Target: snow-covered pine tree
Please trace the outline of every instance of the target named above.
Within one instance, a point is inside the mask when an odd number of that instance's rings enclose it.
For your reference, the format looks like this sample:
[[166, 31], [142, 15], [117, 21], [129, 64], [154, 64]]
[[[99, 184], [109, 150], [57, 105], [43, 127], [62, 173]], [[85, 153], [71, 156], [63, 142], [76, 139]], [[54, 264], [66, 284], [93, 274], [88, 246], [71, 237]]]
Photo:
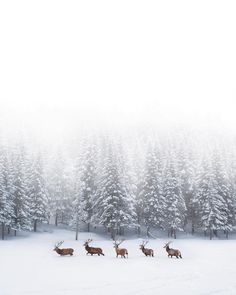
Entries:
[[194, 157], [192, 149], [188, 144], [186, 147], [186, 141], [181, 148], [178, 154], [178, 167], [179, 175], [181, 183], [181, 189], [186, 206], [187, 210], [186, 215], [185, 225], [190, 225], [191, 223], [191, 231], [193, 235], [195, 231], [195, 229], [196, 217], [193, 204], [193, 199], [195, 186], [195, 182], [196, 160], [195, 155]]
[[14, 216], [13, 203], [13, 198], [11, 193], [12, 191], [11, 177], [11, 173], [9, 170], [8, 159], [7, 154], [5, 148], [4, 149], [1, 145], [0, 150], [0, 213], [1, 235], [3, 241], [5, 238], [5, 227], [8, 226], [10, 227]]
[[[226, 169], [226, 167], [225, 160], [223, 160], [223, 156], [218, 152], [214, 155], [213, 160], [213, 169], [216, 180], [217, 186], [217, 191], [218, 195], [222, 197], [224, 200], [225, 207], [221, 209], [221, 215], [226, 216], [225, 223], [221, 225], [219, 229], [223, 230], [225, 232], [227, 239], [229, 234], [233, 229], [235, 223], [234, 204], [234, 199], [233, 190], [228, 173]], [[226, 155], [224, 155], [224, 159], [225, 159]]]
[[30, 199], [31, 205], [30, 203], [30, 208], [33, 224], [33, 228], [36, 233], [37, 229], [37, 226], [39, 222], [44, 222], [48, 221], [48, 197], [46, 188], [45, 183], [43, 167], [42, 157], [39, 153], [36, 158], [32, 159], [32, 165], [30, 173], [30, 179], [28, 191]]
[[71, 219], [70, 224], [73, 229], [75, 229], [75, 239], [78, 240], [79, 226], [80, 219], [81, 213], [81, 193], [82, 189], [81, 176], [81, 168], [82, 158], [81, 154], [79, 154], [74, 162], [74, 169], [73, 186], [72, 211], [72, 215]]
[[102, 150], [103, 158], [103, 163], [102, 168], [99, 174], [99, 178], [97, 184], [97, 190], [95, 203], [93, 208], [95, 213], [93, 217], [94, 222], [102, 225], [107, 228], [110, 232], [113, 239], [115, 238], [116, 233], [120, 231], [124, 227], [128, 228], [136, 225], [136, 215], [132, 197], [129, 191], [125, 185], [122, 177], [119, 173], [119, 165], [123, 165], [118, 160], [113, 148], [110, 143]]
[[179, 178], [179, 174], [177, 169], [175, 155], [172, 151], [168, 157], [167, 156], [167, 161], [165, 167], [163, 189], [163, 204], [162, 206], [164, 214], [164, 220], [162, 225], [163, 229], [168, 230], [168, 235], [172, 236], [176, 239], [176, 231], [183, 231], [186, 215], [186, 208], [185, 201], [182, 194], [181, 187], [181, 182]]
[[81, 166], [81, 174], [80, 181], [81, 179], [80, 199], [80, 210], [81, 210], [79, 219], [86, 223], [88, 233], [90, 230], [90, 226], [92, 221], [93, 213], [93, 203], [95, 202], [96, 188], [96, 182], [95, 184], [96, 178], [96, 147], [94, 143], [90, 141], [83, 148], [83, 152]]
[[13, 168], [14, 172], [12, 184], [13, 186], [13, 200], [14, 216], [11, 223], [11, 226], [15, 233], [22, 230], [27, 231], [32, 229], [32, 224], [30, 210], [30, 199], [28, 193], [28, 183], [27, 164], [27, 160], [24, 147], [19, 148], [14, 150], [14, 154], [12, 158], [13, 163], [11, 164]]
[[49, 199], [50, 215], [54, 217], [56, 227], [59, 223], [64, 224], [69, 224], [71, 217], [71, 186], [70, 188], [71, 182], [71, 176], [67, 168], [69, 165], [65, 156], [61, 151], [53, 159], [51, 165], [48, 170], [47, 185], [48, 197]]
[[163, 220], [163, 210], [162, 206], [163, 192], [162, 165], [161, 160], [161, 156], [160, 152], [156, 146], [152, 146], [150, 145], [147, 151], [145, 167], [144, 168], [144, 174], [141, 180], [141, 184], [139, 186], [139, 191], [137, 199], [137, 211], [140, 221], [144, 224], [147, 229], [147, 236], [149, 236], [149, 231], [150, 227], [161, 227]]
[[197, 215], [199, 216], [199, 226], [203, 229], [205, 233], [209, 232], [210, 239], [213, 239], [213, 234], [217, 235], [217, 230], [230, 230], [227, 226], [228, 216], [227, 207], [228, 209], [227, 203], [225, 197], [224, 187], [220, 184], [223, 179], [220, 180], [220, 183], [218, 183], [219, 180], [217, 176], [218, 172], [214, 167], [215, 163], [210, 159], [203, 158], [203, 161], [201, 165], [202, 169], [198, 183], [198, 188], [195, 197], [195, 207], [197, 211]]

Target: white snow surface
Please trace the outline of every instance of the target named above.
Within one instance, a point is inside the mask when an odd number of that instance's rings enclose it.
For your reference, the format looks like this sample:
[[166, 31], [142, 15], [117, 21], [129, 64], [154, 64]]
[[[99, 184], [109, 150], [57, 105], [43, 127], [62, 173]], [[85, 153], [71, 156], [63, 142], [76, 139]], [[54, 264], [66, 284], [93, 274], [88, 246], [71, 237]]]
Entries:
[[[101, 295], [111, 294], [116, 295], [128, 295], [179, 294], [183, 295], [218, 294], [236, 294], [236, 240], [222, 240], [184, 239], [175, 240], [172, 247], [180, 249], [184, 259], [168, 258], [163, 245], [167, 240], [162, 239], [150, 240], [147, 246], [155, 250], [155, 258], [145, 257], [139, 249], [140, 239], [133, 239], [125, 240], [122, 245], [129, 250], [129, 259], [116, 258], [112, 242], [107, 237], [99, 235], [86, 233], [80, 233], [78, 242], [74, 240], [74, 232], [63, 230], [53, 230], [53, 232], [46, 232], [33, 234], [4, 241], [0, 241], [0, 295]], [[104, 249], [105, 257], [87, 255], [82, 243], [88, 238], [93, 238], [92, 246], [98, 246]], [[76, 250], [73, 257], [62, 257], [52, 250], [56, 242], [64, 239], [63, 247], [72, 247]]]

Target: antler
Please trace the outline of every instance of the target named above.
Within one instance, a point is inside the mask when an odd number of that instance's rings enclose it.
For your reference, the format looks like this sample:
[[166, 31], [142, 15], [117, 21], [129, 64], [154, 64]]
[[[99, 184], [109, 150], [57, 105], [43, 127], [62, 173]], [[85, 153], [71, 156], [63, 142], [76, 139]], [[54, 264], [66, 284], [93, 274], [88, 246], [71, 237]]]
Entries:
[[92, 242], [92, 239], [89, 239], [85, 241], [88, 243]]
[[150, 241], [146, 240], [148, 241], [143, 241], [143, 246], [144, 246]]
[[55, 248], [57, 248], [62, 245], [64, 241], [62, 241], [58, 242], [55, 246]]
[[118, 246], [124, 241], [126, 240], [123, 239], [121, 240], [119, 241], [121, 242], [116, 242], [118, 241], [114, 240], [114, 245]]
[[124, 239], [122, 239], [118, 244], [118, 246], [126, 240]]

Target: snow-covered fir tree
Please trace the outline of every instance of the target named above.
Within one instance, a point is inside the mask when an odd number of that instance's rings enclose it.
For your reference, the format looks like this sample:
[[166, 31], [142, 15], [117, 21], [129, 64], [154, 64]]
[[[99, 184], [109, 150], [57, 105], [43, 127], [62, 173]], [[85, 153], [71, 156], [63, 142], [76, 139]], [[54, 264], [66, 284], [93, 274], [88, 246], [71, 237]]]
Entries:
[[[17, 150], [15, 150], [14, 155], [12, 161], [14, 161], [14, 171], [12, 184], [13, 188], [13, 202], [14, 216], [11, 223], [11, 226], [15, 233], [22, 230], [27, 231], [32, 229], [32, 225], [30, 207], [31, 200], [28, 194], [28, 184], [29, 186], [28, 177], [29, 177], [28, 172], [29, 163], [26, 156], [24, 147], [21, 147]], [[13, 168], [13, 162], [12, 164]]]
[[67, 159], [63, 153], [59, 152], [53, 158], [52, 163], [48, 172], [48, 176], [46, 181], [47, 185], [48, 196], [50, 209], [50, 215], [54, 218], [54, 222], [56, 226], [61, 223], [62, 224], [70, 224], [72, 206], [71, 187], [71, 174], [68, 170], [68, 166]]
[[226, 200], [230, 200], [230, 193], [229, 188], [225, 186], [226, 176], [223, 171], [218, 171], [218, 168], [220, 168], [219, 163], [215, 162], [215, 163], [204, 157], [201, 166], [202, 170], [199, 175], [198, 185], [198, 189], [195, 196], [195, 206], [199, 218], [198, 223], [199, 223], [199, 227], [203, 229], [205, 233], [209, 232], [210, 239], [212, 240], [213, 234], [217, 235], [217, 231], [220, 230], [230, 231], [232, 224], [228, 223], [230, 216], [229, 208]]
[[163, 210], [162, 206], [163, 202], [163, 178], [162, 180], [163, 169], [161, 161], [161, 155], [157, 147], [149, 146], [146, 157], [146, 161], [144, 169], [144, 174], [141, 180], [139, 187], [139, 192], [137, 198], [137, 203], [136, 207], [140, 223], [145, 225], [147, 229], [147, 235], [149, 235], [149, 230], [151, 226], [156, 228], [161, 226], [163, 222]]
[[181, 189], [183, 197], [184, 198], [187, 210], [186, 214], [185, 225], [186, 227], [187, 225], [191, 226], [191, 231], [193, 235], [195, 231], [195, 229], [196, 217], [194, 209], [193, 202], [194, 191], [196, 186], [195, 182], [196, 160], [196, 159], [193, 154], [192, 148], [184, 142], [177, 154], [179, 175], [181, 183]]
[[226, 169], [226, 166], [222, 157], [218, 154], [216, 154], [213, 159], [213, 163], [214, 177], [216, 178], [217, 186], [217, 193], [224, 199], [225, 207], [226, 208], [221, 208], [221, 215], [225, 215], [226, 217], [225, 223], [219, 228], [225, 232], [227, 239], [230, 231], [231, 233], [233, 229], [235, 224], [234, 203], [234, 195], [233, 190], [228, 173]]
[[112, 144], [108, 144], [102, 152], [104, 156], [103, 159], [103, 165], [98, 179], [97, 186], [96, 200], [94, 204], [94, 216], [93, 221], [104, 226], [109, 230], [113, 239], [115, 238], [116, 233], [121, 233], [124, 227], [128, 228], [136, 225], [136, 215], [133, 201], [132, 196], [127, 188], [124, 183], [122, 177], [119, 173], [119, 165], [123, 165], [118, 160], [111, 145]]
[[9, 169], [9, 159], [8, 159], [6, 151], [4, 147], [0, 146], [0, 220], [2, 235], [1, 233], [2, 239], [5, 239], [5, 232], [6, 226], [11, 226], [12, 221], [14, 217], [13, 201], [11, 177], [11, 173]]
[[163, 189], [163, 200], [162, 209], [164, 213], [162, 228], [168, 231], [168, 235], [172, 236], [176, 239], [176, 231], [183, 231], [185, 222], [186, 214], [186, 208], [185, 201], [181, 189], [181, 183], [178, 172], [176, 164], [175, 154], [171, 153], [168, 157], [165, 167]]
[[96, 147], [94, 143], [90, 142], [83, 147], [83, 153], [81, 165], [81, 174], [80, 181], [81, 179], [80, 198], [80, 218], [87, 226], [87, 230], [89, 233], [93, 215], [93, 205], [95, 201], [96, 189]]
[[48, 196], [45, 183], [43, 166], [42, 157], [39, 153], [33, 160], [33, 161], [30, 173], [30, 182], [28, 190], [28, 192], [30, 199], [31, 204], [30, 205], [30, 210], [32, 218], [34, 231], [37, 231], [37, 227], [38, 223], [44, 222], [48, 221], [49, 214], [48, 209], [49, 209], [48, 204]]

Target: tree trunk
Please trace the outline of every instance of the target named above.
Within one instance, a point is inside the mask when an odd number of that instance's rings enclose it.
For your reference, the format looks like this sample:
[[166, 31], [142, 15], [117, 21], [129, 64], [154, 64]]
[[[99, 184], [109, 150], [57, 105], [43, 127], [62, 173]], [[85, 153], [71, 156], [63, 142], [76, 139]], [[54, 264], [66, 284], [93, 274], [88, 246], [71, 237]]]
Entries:
[[34, 220], [34, 232], [38, 231], [37, 230], [37, 220]]
[[18, 235], [17, 234], [17, 231], [15, 229], [14, 231], [14, 236]]
[[213, 233], [211, 229], [210, 230], [210, 240], [212, 240], [212, 237]]
[[140, 236], [141, 232], [141, 227], [139, 226], [137, 226], [137, 235]]
[[9, 225], [8, 228], [8, 234], [10, 234], [11, 229]]
[[146, 233], [147, 237], [151, 237], [150, 236], [149, 232], [150, 228], [151, 227], [147, 226], [147, 230]]
[[2, 240], [6, 239], [5, 238], [5, 225], [2, 221]]
[[195, 227], [193, 222], [192, 224], [192, 235], [194, 235], [195, 231]]
[[56, 211], [55, 222], [55, 226], [58, 226], [58, 213]]
[[175, 238], [176, 240], [176, 229], [173, 229], [174, 240]]
[[87, 231], [90, 232], [90, 223], [88, 221], [87, 227]]
[[114, 240], [115, 240], [116, 234], [116, 229], [111, 228], [111, 232], [110, 230], [111, 234], [111, 238]]
[[230, 238], [229, 237], [229, 231], [227, 229], [226, 234], [226, 239]]
[[79, 224], [78, 218], [77, 217], [76, 224], [76, 235], [75, 239], [78, 240]]

